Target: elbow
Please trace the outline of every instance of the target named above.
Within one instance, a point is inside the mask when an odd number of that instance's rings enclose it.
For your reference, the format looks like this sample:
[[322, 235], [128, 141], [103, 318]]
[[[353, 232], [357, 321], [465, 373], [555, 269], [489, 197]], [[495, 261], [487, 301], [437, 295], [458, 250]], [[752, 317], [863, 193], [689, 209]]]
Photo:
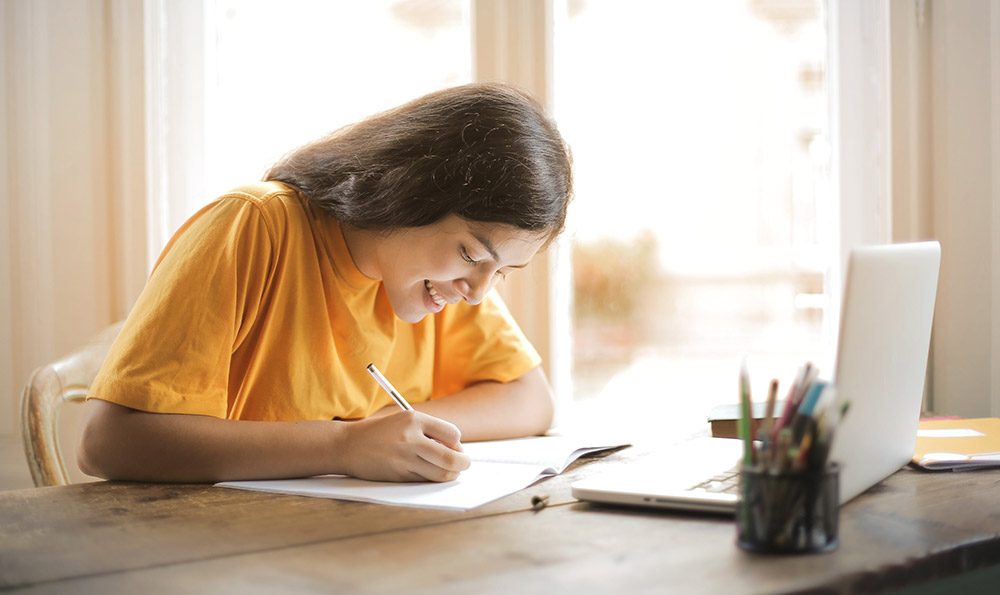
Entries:
[[114, 437], [118, 425], [114, 419], [118, 406], [107, 402], [92, 399], [87, 402], [84, 419], [76, 449], [77, 465], [82, 472], [90, 476], [105, 479], [122, 479], [116, 471], [116, 451]]
[[543, 400], [538, 417], [538, 427], [535, 434], [540, 435], [544, 434], [551, 429], [555, 418], [555, 411], [554, 396], [551, 390], [547, 390], [547, 398]]
[[77, 446], [76, 453], [77, 464], [80, 470], [86, 475], [105, 479], [111, 479], [106, 469], [106, 463], [102, 448], [100, 431], [96, 426], [101, 425], [92, 419], [86, 419], [83, 424]]
[[95, 456], [92, 451], [88, 451], [86, 446], [81, 439], [77, 449], [77, 465], [81, 472], [88, 476], [104, 479], [109, 479], [108, 475], [103, 473], [99, 464], [100, 459]]
[[540, 368], [536, 368], [521, 378], [527, 385], [524, 394], [527, 401], [525, 405], [526, 409], [532, 411], [532, 415], [526, 416], [525, 420], [530, 420], [531, 427], [526, 428], [525, 435], [541, 435], [550, 430], [555, 418], [555, 400], [553, 392], [545, 374]]

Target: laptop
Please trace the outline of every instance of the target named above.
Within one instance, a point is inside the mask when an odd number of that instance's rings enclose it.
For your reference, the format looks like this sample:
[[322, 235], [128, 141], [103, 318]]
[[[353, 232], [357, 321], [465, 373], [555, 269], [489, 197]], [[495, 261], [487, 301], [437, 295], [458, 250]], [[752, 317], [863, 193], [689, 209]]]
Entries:
[[[845, 283], [833, 384], [837, 387], [835, 407], [849, 399], [850, 409], [837, 428], [828, 460], [840, 462], [840, 501], [842, 505], [909, 463], [914, 451], [926, 372], [940, 260], [940, 245], [936, 241], [857, 248], [850, 253]], [[640, 461], [573, 483], [572, 495], [581, 501], [708, 512], [734, 513], [738, 499], [737, 489], [739, 462], [743, 453], [741, 440], [703, 437], [688, 441]]]

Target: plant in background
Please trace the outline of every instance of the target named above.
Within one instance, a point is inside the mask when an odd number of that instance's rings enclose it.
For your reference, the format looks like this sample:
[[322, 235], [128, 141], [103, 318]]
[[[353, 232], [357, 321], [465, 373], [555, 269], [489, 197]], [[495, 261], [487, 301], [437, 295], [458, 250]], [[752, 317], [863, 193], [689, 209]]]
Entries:
[[645, 291], [650, 287], [656, 276], [656, 240], [652, 233], [645, 232], [630, 240], [607, 238], [589, 242], [575, 242], [573, 247], [574, 295], [574, 320], [579, 325], [589, 319], [608, 321], [627, 321], [632, 319]]

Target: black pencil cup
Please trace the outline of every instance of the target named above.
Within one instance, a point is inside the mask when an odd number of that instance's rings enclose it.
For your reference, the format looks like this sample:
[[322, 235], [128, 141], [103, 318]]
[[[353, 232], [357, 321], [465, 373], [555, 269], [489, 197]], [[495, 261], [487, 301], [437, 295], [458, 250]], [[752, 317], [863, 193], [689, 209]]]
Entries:
[[743, 466], [740, 475], [740, 499], [736, 521], [739, 546], [745, 550], [766, 553], [814, 553], [832, 551], [838, 546], [839, 502], [839, 464], [831, 463], [822, 471], [794, 471], [780, 472], [761, 467]]

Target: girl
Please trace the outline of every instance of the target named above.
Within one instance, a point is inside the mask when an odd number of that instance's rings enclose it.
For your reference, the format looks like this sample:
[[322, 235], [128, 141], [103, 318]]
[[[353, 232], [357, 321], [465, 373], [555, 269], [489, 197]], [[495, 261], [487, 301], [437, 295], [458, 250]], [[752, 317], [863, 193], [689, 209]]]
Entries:
[[[557, 129], [533, 100], [513, 88], [496, 84], [474, 84], [437, 92], [345, 128], [290, 153], [267, 173], [264, 181], [235, 189], [199, 211], [180, 228], [165, 248], [90, 391], [78, 457], [83, 472], [108, 479], [191, 482], [309, 476], [328, 473], [391, 481], [450, 481], [469, 465], [460, 441], [516, 437], [543, 433], [552, 424], [553, 400], [538, 357], [492, 289], [501, 278], [524, 266], [562, 230], [571, 193], [570, 158]], [[414, 406], [415, 411], [401, 411], [366, 371], [373, 362]]]

